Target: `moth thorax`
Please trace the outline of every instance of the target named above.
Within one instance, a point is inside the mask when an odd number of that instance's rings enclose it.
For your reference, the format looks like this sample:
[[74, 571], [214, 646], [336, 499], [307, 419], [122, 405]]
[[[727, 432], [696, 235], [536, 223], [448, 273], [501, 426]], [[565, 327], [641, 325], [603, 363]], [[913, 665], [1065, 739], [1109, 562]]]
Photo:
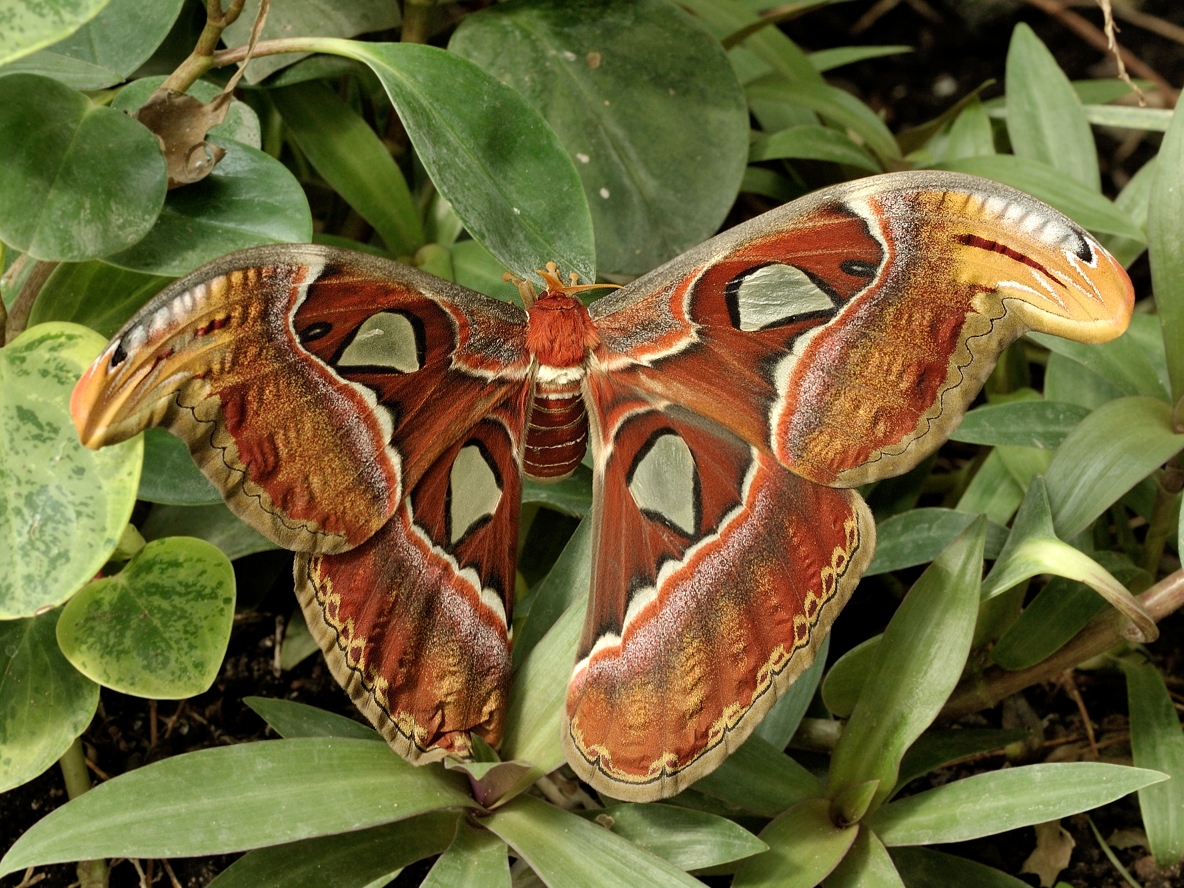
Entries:
[[[537, 481], [558, 481], [570, 475], [581, 462], [587, 446], [588, 420], [581, 393], [581, 374], [577, 368], [564, 372], [542, 365], [536, 378], [527, 426], [524, 456], [524, 472], [530, 478]], [[547, 376], [558, 377], [548, 381]]]
[[548, 291], [528, 309], [529, 322], [527, 336], [527, 348], [540, 365], [559, 368], [576, 366], [583, 363], [588, 352], [596, 347], [600, 340], [596, 327], [584, 305], [576, 298], [567, 294]]

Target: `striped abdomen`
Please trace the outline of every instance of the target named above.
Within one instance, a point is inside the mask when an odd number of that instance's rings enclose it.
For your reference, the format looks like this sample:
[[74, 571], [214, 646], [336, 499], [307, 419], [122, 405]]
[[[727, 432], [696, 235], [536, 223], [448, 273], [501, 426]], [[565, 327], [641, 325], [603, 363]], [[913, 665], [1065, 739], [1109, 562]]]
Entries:
[[559, 480], [571, 474], [582, 460], [587, 444], [588, 420], [581, 394], [580, 378], [549, 382], [536, 378], [533, 401], [527, 425], [524, 459], [525, 475], [535, 480]]

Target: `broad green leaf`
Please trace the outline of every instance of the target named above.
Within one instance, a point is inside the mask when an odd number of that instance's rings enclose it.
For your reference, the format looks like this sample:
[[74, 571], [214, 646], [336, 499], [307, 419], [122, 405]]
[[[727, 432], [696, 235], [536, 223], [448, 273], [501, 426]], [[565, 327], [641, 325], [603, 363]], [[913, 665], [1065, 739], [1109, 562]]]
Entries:
[[81, 446], [67, 406], [77, 378], [106, 343], [102, 336], [78, 325], [56, 322], [32, 327], [0, 350], [0, 541], [0, 620], [32, 615], [45, 606], [60, 604], [97, 573], [114, 549], [132, 513], [143, 445], [138, 439], [93, 452]]
[[1117, 386], [1077, 362], [1053, 352], [1049, 357], [1045, 372], [1044, 392], [1046, 400], [1067, 403], [1074, 403], [1092, 410], [1109, 401], [1122, 397], [1123, 393]]
[[596, 824], [530, 796], [519, 796], [480, 822], [503, 840], [542, 878], [549, 888], [602, 888], [609, 885], [642, 885], [660, 888], [679, 886], [701, 886], [699, 882], [668, 863]]
[[976, 98], [966, 106], [950, 126], [941, 160], [956, 160], [961, 158], [991, 155], [995, 153], [993, 132], [990, 120], [984, 110], [980, 101]]
[[1162, 386], [1165, 393], [1170, 390], [1170, 381], [1167, 364], [1166, 351], [1159, 316], [1138, 314], [1132, 316], [1126, 335], [1133, 340], [1150, 362]]
[[777, 701], [755, 729], [754, 734], [760, 737], [776, 749], [783, 750], [789, 742], [809, 707], [823, 675], [830, 648], [830, 635], [828, 634], [817, 651], [814, 662], [794, 682]]
[[874, 833], [866, 829], [861, 829], [849, 851], [837, 867], [823, 882], [823, 888], [906, 888], [887, 850]]
[[52, 321], [69, 321], [87, 326], [106, 337], [112, 337], [130, 316], [173, 279], [169, 277], [142, 274], [116, 268], [99, 261], [79, 263], [61, 263], [51, 274], [38, 294], [30, 313], [29, 326]]
[[967, 413], [958, 427], [951, 436], [951, 440], [984, 445], [1034, 446], [1054, 451], [1071, 430], [1089, 414], [1089, 410], [1076, 404], [1041, 400], [1028, 400], [979, 407]]
[[510, 888], [511, 882], [506, 845], [500, 838], [486, 830], [475, 828], [462, 819], [457, 824], [454, 839], [435, 864], [419, 888]]
[[197, 183], [171, 190], [153, 229], [134, 246], [104, 258], [113, 265], [146, 273], [178, 276], [228, 252], [262, 244], [282, 242], [308, 242], [311, 236], [311, 215], [302, 188], [288, 169], [266, 153], [228, 139], [220, 140], [227, 153], [209, 176]]
[[748, 161], [752, 163], [777, 159], [802, 159], [828, 161], [853, 166], [873, 172], [880, 172], [884, 169], [866, 150], [840, 131], [827, 127], [815, 125], [798, 125], [758, 138], [750, 148]]
[[297, 607], [290, 616], [284, 628], [280, 654], [280, 667], [282, 671], [291, 670], [304, 660], [320, 651], [320, 646], [310, 633], [305, 619], [301, 610]]
[[791, 806], [821, 794], [821, 786], [817, 778], [796, 761], [757, 736], [750, 736], [721, 766], [695, 783], [694, 788], [700, 792], [765, 817], [772, 817]]
[[978, 604], [986, 520], [980, 517], [952, 542], [916, 582], [895, 613], [880, 642], [867, 679], [850, 718], [832, 755], [827, 795], [832, 798], [852, 786], [878, 778], [877, 803], [888, 797], [896, 781], [902, 756], [915, 739], [928, 727], [957, 683], [970, 650]]
[[[520, 1], [494, 5], [464, 19], [448, 47], [524, 95], [549, 123], [576, 165], [592, 215], [598, 267], [602, 273], [635, 275], [645, 272], [705, 240], [717, 230], [734, 202], [746, 164], [748, 111], [744, 95], [723, 49], [700, 23], [666, 0], [598, 0], [575, 3], [562, 0]], [[687, 138], [687, 120], [695, 120], [695, 138]]]
[[778, 817], [758, 835], [768, 845], [770, 850], [744, 861], [732, 883], [735, 888], [811, 888], [833, 871], [851, 847], [859, 830], [857, 824], [839, 829], [832, 823], [829, 814], [829, 802], [825, 799], [812, 799], [795, 806]]
[[684, 871], [702, 869], [741, 859], [765, 851], [765, 844], [744, 828], [723, 817], [666, 804], [618, 804], [602, 810], [584, 812], [585, 816], [639, 847], [669, 862]]
[[384, 745], [366, 740], [317, 738], [266, 741], [202, 750], [153, 763], [106, 782], [51, 813], [26, 832], [0, 861], [0, 873], [10, 873], [33, 865], [106, 857], [168, 857], [219, 854], [365, 828], [402, 820], [440, 808], [473, 805], [465, 779], [436, 766], [414, 767]]
[[[587, 599], [591, 574], [591, 520], [583, 520], [572, 535], [551, 570], [522, 603], [526, 615], [520, 622], [516, 621], [514, 632], [513, 661], [516, 669], [521, 667], [526, 657], [570, 608], [582, 609]], [[563, 666], [565, 676], [574, 666], [574, 639], [570, 661]]]
[[564, 273], [575, 272], [586, 281], [595, 280], [595, 254], [591, 218], [579, 177], [561, 142], [538, 112], [521, 96], [465, 59], [434, 47], [412, 44], [378, 44], [327, 39], [314, 41], [318, 49], [363, 61], [377, 74], [394, 104], [420, 159], [436, 187], [445, 195], [470, 232], [510, 270], [522, 275], [555, 260]]
[[963, 841], [1060, 818], [1104, 805], [1137, 790], [1168, 778], [1159, 772], [1103, 763], [1061, 763], [1024, 766], [974, 775], [886, 805], [872, 815], [868, 824], [888, 847]]
[[1097, 373], [1117, 387], [1124, 395], [1152, 397], [1167, 401], [1168, 395], [1150, 359], [1135, 339], [1128, 333], [1106, 343], [1094, 344], [1085, 344], [1046, 334], [1034, 333], [1027, 334], [1032, 340], [1054, 352], [1069, 358], [1084, 367]]
[[374, 227], [394, 255], [410, 255], [424, 244], [424, 236], [418, 212], [402, 172], [383, 143], [368, 124], [322, 82], [309, 82], [269, 91], [268, 95], [279, 111], [297, 145], [329, 185]]
[[1152, 853], [1163, 868], [1176, 863], [1184, 856], [1184, 736], [1175, 707], [1162, 676], [1151, 664], [1125, 665], [1130, 721], [1131, 743], [1135, 766], [1165, 773], [1172, 779], [1139, 790], [1139, 802], [1143, 821]]
[[1025, 491], [1008, 470], [995, 447], [980, 466], [957, 504], [956, 509], [962, 512], [986, 514], [991, 521], [1003, 524], [1009, 521], [1022, 501]]
[[[766, 67], [785, 79], [796, 82], [819, 83], [824, 82], [804, 52], [778, 28], [763, 26], [742, 40], [740, 46], [760, 59]], [[723, 40], [758, 22], [758, 16], [741, 3], [721, 3], [716, 0], [685, 0], [679, 4], [702, 22], [717, 39]]]
[[[208, 137], [221, 145], [226, 140], [242, 143], [258, 150], [261, 146], [261, 125], [258, 117], [250, 105], [237, 99], [232, 99], [223, 122], [209, 130]], [[165, 81], [165, 76], [159, 75], [135, 80], [120, 89], [111, 103], [113, 109], [131, 114], [138, 110]], [[198, 80], [190, 86], [186, 93], [202, 102], [209, 102], [222, 93], [222, 89], [216, 84]]]
[[[352, 37], [360, 34], [391, 29], [401, 25], [400, 5], [383, 0], [351, 0], [347, 3], [309, 2], [305, 0], [273, 0], [259, 39], [267, 40], [314, 35], [325, 37]], [[247, 83], [258, 83], [275, 72], [305, 58], [304, 53], [284, 53], [251, 60], [244, 78]], [[241, 16], [223, 32], [223, 41], [229, 47], [247, 45], [260, 5], [259, 0], [247, 0]]]
[[100, 12], [109, 0], [19, 0], [5, 8], [3, 25], [0, 29], [0, 64], [20, 58], [67, 37]]
[[205, 477], [193, 462], [186, 444], [164, 428], [154, 427], [144, 431], [144, 463], [137, 497], [148, 502], [180, 506], [211, 505], [223, 502], [222, 496]]
[[36, 617], [0, 621], [0, 794], [38, 776], [62, 756], [73, 742], [89, 725], [95, 713], [99, 698], [99, 687], [77, 672], [59, 651], [54, 633], [60, 612], [54, 610]]
[[122, 81], [148, 59], [168, 34], [183, 4], [183, 0], [156, 0], [148, 4], [136, 0], [110, 0], [97, 15], [64, 40], [0, 69], [0, 75], [21, 71], [51, 77], [79, 90], [98, 90]]
[[461, 285], [506, 302], [519, 303], [520, 297], [514, 284], [503, 279], [507, 268], [476, 240], [467, 239], [456, 242], [451, 248], [455, 282]]
[[243, 697], [243, 702], [265, 720], [269, 726], [285, 739], [292, 739], [308, 737], [322, 737], [352, 739], [361, 739], [383, 742], [382, 737], [372, 728], [350, 718], [305, 704], [287, 700], [254, 696]]
[[1174, 115], [1158, 153], [1148, 209], [1147, 230], [1153, 286], [1157, 310], [1162, 324], [1171, 381], [1172, 402], [1177, 403], [1184, 395], [1184, 244], [1179, 235], [1184, 229], [1184, 114]]
[[843, 654], [828, 671], [821, 687], [821, 693], [823, 701], [829, 711], [839, 718], [848, 719], [854, 710], [860, 694], [876, 659], [878, 647], [883, 636], [877, 635], [863, 641]]
[[811, 52], [807, 54], [810, 64], [820, 73], [850, 64], [871, 59], [914, 52], [914, 47], [903, 45], [884, 45], [882, 46], [844, 46]]
[[1073, 538], [1138, 482], [1184, 447], [1184, 435], [1174, 434], [1171, 419], [1171, 408], [1160, 400], [1143, 397], [1128, 397], [1105, 403], [1079, 424], [1065, 439], [1052, 461], [1045, 478], [1058, 536], [1065, 540]]
[[1022, 729], [947, 728], [926, 731], [911, 746], [901, 761], [899, 777], [893, 792], [898, 792], [910, 781], [938, 768], [967, 757], [1001, 749], [1011, 743], [1024, 739], [1029, 732]]
[[209, 888], [315, 888], [329, 884], [336, 888], [365, 888], [374, 880], [418, 860], [440, 853], [446, 849], [461, 821], [456, 812], [441, 811], [426, 813], [406, 820], [361, 830], [326, 836], [254, 850], [241, 857], [209, 883]]
[[148, 542], [117, 575], [88, 583], [67, 604], [57, 625], [57, 638], [64, 654], [80, 672], [102, 685], [124, 693], [157, 699], [184, 699], [206, 691], [217, 677], [230, 635], [235, 599], [235, 576], [229, 560], [212, 544], [184, 536]]
[[1006, 470], [1025, 492], [1035, 477], [1046, 472], [1053, 457], [1053, 453], [1047, 449], [1023, 446], [1001, 445], [994, 448]]
[[912, 848], [905, 847], [891, 849], [890, 856], [909, 888], [948, 888], [954, 884], [962, 888], [1030, 888], [1029, 884], [1001, 871], [965, 858], [921, 847]]
[[[975, 514], [941, 508], [928, 507], [913, 510], [886, 520], [877, 525], [876, 553], [866, 575], [871, 576], [930, 562], [955, 538], [976, 520]], [[984, 557], [991, 558], [996, 556], [1007, 537], [1007, 529], [990, 521], [987, 527], [987, 547]]]
[[1174, 115], [1173, 111], [1160, 108], [1144, 108], [1117, 105], [1111, 106], [1086, 104], [1082, 109], [1088, 122], [1095, 125], [1128, 129], [1140, 129], [1152, 132], [1167, 132]]
[[4, 157], [5, 173], [0, 179], [0, 240], [43, 260], [81, 261], [104, 256], [134, 244], [149, 232], [161, 211], [167, 185], [164, 159], [155, 137], [140, 123], [110, 108], [97, 105], [78, 92], [54, 80], [29, 74], [15, 74], [0, 78], [0, 156]]
[[[1115, 205], [1129, 215], [1133, 221], [1151, 235], [1147, 227], [1150, 198], [1155, 179], [1155, 173], [1158, 157], [1153, 157], [1142, 166], [1121, 190], [1115, 200]], [[1142, 241], [1116, 237], [1106, 237], [1102, 242], [1104, 247], [1125, 267], [1129, 268], [1148, 246]]]
[[1064, 172], [1037, 160], [1005, 154], [986, 155], [942, 162], [940, 168], [990, 178], [1020, 189], [1051, 205], [1084, 227], [1097, 233], [1113, 234], [1141, 241], [1146, 239], [1143, 233], [1128, 215], [1096, 191], [1067, 177]]
[[173, 506], [155, 505], [140, 529], [145, 539], [150, 540], [174, 536], [189, 536], [202, 539], [218, 547], [231, 560], [259, 552], [277, 549], [277, 545], [241, 521], [222, 503], [203, 506]]
[[1014, 28], [1006, 62], [1007, 118], [1008, 133], [1015, 154], [1042, 162], [1061, 171], [1082, 185], [1096, 191], [1101, 188], [1096, 149], [1091, 129], [1076, 93], [1053, 56], [1028, 25], [1021, 23]]
[[591, 510], [592, 498], [592, 471], [584, 466], [577, 466], [575, 472], [569, 477], [555, 483], [545, 483], [528, 480], [524, 480], [522, 497], [524, 502], [540, 503], [560, 512], [577, 517], [583, 517]]

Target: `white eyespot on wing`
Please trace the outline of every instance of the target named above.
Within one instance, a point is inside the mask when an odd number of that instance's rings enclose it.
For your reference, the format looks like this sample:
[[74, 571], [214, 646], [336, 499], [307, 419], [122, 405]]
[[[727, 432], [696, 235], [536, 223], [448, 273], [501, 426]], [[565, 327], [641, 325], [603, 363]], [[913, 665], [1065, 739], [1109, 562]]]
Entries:
[[734, 281], [728, 286], [729, 307], [738, 328], [744, 331], [754, 331], [788, 322], [797, 317], [834, 309], [833, 301], [800, 269], [786, 264], [774, 263], [760, 268]]
[[452, 466], [449, 479], [449, 492], [448, 511], [450, 544], [456, 544], [476, 524], [494, 515], [502, 496], [501, 482], [489, 457], [478, 445], [470, 444], [461, 448]]
[[641, 511], [661, 521], [686, 536], [693, 536], [698, 530], [699, 495], [698, 474], [694, 459], [686, 442], [673, 431], [663, 431], [654, 436], [638, 453], [628, 474], [627, 486], [630, 493]]
[[414, 326], [404, 314], [393, 312], [380, 312], [368, 318], [357, 330], [353, 339], [344, 350], [337, 362], [340, 367], [386, 367], [402, 373], [411, 373], [421, 368], [421, 358]]

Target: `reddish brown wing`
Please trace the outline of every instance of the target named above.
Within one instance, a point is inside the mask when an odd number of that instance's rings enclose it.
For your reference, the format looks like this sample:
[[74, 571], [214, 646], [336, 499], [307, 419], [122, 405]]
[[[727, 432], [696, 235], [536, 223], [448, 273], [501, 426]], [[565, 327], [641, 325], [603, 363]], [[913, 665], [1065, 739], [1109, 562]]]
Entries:
[[151, 425], [164, 425], [188, 443], [195, 460], [240, 517], [283, 546], [299, 550], [339, 553], [361, 543], [386, 523], [404, 497], [465, 431], [498, 404], [525, 395], [529, 365], [523, 311], [390, 261], [325, 247], [283, 245], [242, 251], [212, 263], [163, 291], [126, 325], [78, 383], [71, 408], [83, 442], [92, 447], [120, 441]]
[[473, 733], [495, 747], [501, 740], [510, 676], [508, 628], [514, 587], [525, 401], [522, 396], [499, 406], [446, 449], [420, 478], [391, 520], [364, 544], [344, 554], [297, 556], [296, 589], [312, 634], [316, 637], [336, 678], [396, 751], [413, 761], [426, 762], [449, 756], [469, 757]]
[[614, 797], [639, 801], [669, 796], [717, 767], [751, 732], [778, 697], [806, 667], [869, 562], [874, 544], [874, 522], [856, 492], [830, 489], [795, 476], [767, 454], [714, 423], [674, 405], [653, 403], [648, 397], [601, 374], [590, 375], [587, 389], [593, 412], [596, 473], [592, 595], [567, 698], [564, 740], [568, 760], [583, 779]]
[[951, 173], [921, 172], [881, 176], [828, 189], [765, 215], [716, 238], [594, 305], [592, 311], [605, 348], [597, 357], [621, 381], [718, 421], [804, 477], [829, 485], [854, 486], [906, 471], [944, 442], [983, 383], [1003, 348], [1031, 328], [1085, 341], [1102, 341], [1121, 334], [1130, 316], [1134, 294], [1123, 270], [1088, 234], [1059, 213], [1014, 189], [986, 180]]

